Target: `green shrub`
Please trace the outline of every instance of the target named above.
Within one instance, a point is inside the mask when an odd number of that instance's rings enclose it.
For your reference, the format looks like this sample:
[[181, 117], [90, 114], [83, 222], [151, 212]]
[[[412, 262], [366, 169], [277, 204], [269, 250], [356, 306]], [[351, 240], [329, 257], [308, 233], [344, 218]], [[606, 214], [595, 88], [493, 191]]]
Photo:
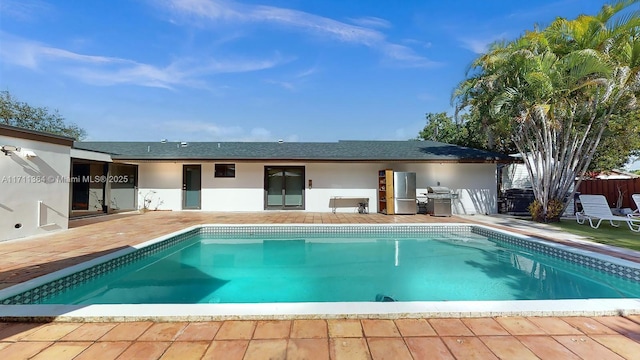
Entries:
[[534, 200], [529, 206], [528, 209], [534, 221], [547, 223], [552, 222], [558, 222], [562, 213], [564, 209], [564, 204], [562, 200], [558, 199], [550, 199], [547, 210], [547, 214], [544, 214], [542, 204], [538, 200]]

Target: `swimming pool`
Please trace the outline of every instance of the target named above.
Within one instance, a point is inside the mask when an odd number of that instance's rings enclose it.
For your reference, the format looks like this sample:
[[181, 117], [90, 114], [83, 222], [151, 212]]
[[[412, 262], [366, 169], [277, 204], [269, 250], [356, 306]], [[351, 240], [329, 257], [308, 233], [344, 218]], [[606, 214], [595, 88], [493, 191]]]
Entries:
[[426, 304], [479, 303], [490, 307], [510, 302], [540, 306], [539, 300], [560, 299], [602, 299], [598, 304], [617, 298], [616, 306], [637, 309], [640, 296], [640, 271], [638, 264], [475, 225], [452, 224], [448, 225], [237, 225], [228, 225], [196, 227], [143, 244], [138, 248], [121, 252], [117, 257], [98, 259], [63, 273], [54, 274], [21, 286], [0, 291], [1, 305], [23, 305], [34, 310], [65, 306], [71, 311], [91, 307], [110, 306], [93, 304], [164, 304], [197, 304], [189, 306], [207, 306], [207, 313], [250, 305], [262, 309], [269, 305], [273, 314], [283, 312], [277, 307], [296, 308], [311, 306], [325, 308], [343, 304], [343, 313], [360, 304], [378, 313], [387, 311], [409, 312]]

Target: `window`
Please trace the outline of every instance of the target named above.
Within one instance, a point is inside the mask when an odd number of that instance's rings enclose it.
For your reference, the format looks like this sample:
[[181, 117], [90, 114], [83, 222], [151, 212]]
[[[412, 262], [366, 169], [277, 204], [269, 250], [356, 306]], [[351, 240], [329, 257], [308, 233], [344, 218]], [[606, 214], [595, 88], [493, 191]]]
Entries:
[[221, 177], [234, 178], [235, 176], [235, 164], [215, 164], [215, 177]]

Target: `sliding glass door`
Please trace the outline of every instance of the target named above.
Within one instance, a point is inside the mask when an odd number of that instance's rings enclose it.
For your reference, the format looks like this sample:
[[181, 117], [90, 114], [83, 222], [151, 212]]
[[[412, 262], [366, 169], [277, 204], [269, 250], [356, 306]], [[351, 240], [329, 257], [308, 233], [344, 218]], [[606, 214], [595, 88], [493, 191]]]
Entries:
[[265, 209], [304, 209], [304, 177], [305, 179], [304, 167], [265, 167]]
[[137, 194], [138, 190], [137, 183], [137, 174], [138, 166], [136, 165], [120, 164], [112, 164], [110, 172], [111, 177], [114, 181], [110, 183], [110, 187], [109, 206], [111, 211], [131, 211], [137, 209]]

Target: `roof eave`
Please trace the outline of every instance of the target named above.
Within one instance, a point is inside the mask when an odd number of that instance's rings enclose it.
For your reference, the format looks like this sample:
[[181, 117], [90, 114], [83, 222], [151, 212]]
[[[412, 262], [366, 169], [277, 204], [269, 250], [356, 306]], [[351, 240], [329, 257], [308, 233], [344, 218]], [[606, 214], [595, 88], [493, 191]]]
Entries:
[[212, 162], [232, 161], [253, 162], [259, 161], [266, 162], [298, 161], [313, 162], [399, 162], [410, 163], [414, 162], [427, 163], [508, 163], [513, 161], [502, 159], [491, 158], [483, 159], [417, 159], [395, 158], [382, 158], [378, 159], [362, 158], [301, 158], [284, 157], [280, 158], [268, 157], [237, 157], [223, 158], [201, 157], [136, 157], [112, 155], [112, 159], [120, 161], [161, 162], [191, 161]]
[[65, 136], [48, 133], [46, 132], [28, 129], [12, 126], [10, 125], [0, 124], [0, 129], [4, 130], [3, 135], [10, 137], [19, 138], [24, 139], [65, 146], [72, 147], [74, 142], [73, 138]]

